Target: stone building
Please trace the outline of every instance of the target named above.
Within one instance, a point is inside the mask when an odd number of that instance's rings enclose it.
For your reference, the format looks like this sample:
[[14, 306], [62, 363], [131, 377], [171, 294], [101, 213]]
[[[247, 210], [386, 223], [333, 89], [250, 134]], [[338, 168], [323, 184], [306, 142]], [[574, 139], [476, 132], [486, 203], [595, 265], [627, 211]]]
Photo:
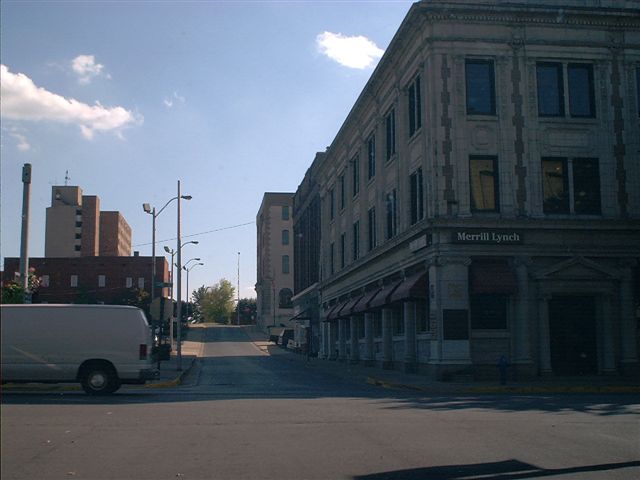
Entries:
[[413, 5], [315, 172], [322, 202], [320, 295], [322, 326], [321, 356], [422, 372], [441, 378], [461, 373], [493, 376], [503, 355], [516, 375], [637, 373], [640, 230], [640, 11], [634, 1], [546, 1], [480, 1], [430, 0]]
[[266, 192], [256, 218], [257, 228], [257, 279], [255, 288], [257, 295], [257, 326], [266, 331], [272, 327], [293, 326], [291, 320], [293, 309], [292, 299], [293, 295], [293, 268], [294, 270], [292, 231], [292, 215], [293, 193], [280, 193]]
[[100, 211], [100, 199], [96, 196], [83, 195], [81, 187], [76, 186], [53, 186], [51, 205], [46, 211], [45, 250], [45, 258], [60, 257], [121, 256], [131, 256], [131, 228], [119, 212], [110, 212]]

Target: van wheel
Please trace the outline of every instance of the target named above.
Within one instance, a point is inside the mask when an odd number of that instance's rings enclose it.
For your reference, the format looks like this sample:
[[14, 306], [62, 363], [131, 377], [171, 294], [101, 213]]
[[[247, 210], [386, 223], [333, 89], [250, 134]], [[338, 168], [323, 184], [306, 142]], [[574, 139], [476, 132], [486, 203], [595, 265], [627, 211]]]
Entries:
[[89, 366], [85, 372], [81, 380], [82, 389], [89, 395], [105, 395], [113, 393], [120, 388], [120, 382], [115, 372], [111, 369], [100, 365], [95, 366]]

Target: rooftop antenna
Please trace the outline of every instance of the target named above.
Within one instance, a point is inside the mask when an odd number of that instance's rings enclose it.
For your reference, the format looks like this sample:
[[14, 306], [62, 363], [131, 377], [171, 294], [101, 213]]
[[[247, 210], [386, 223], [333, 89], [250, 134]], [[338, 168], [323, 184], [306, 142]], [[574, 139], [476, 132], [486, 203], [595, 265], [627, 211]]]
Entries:
[[67, 169], [65, 172], [65, 186], [68, 186], [68, 182], [70, 179], [69, 175], [67, 174], [69, 173]]

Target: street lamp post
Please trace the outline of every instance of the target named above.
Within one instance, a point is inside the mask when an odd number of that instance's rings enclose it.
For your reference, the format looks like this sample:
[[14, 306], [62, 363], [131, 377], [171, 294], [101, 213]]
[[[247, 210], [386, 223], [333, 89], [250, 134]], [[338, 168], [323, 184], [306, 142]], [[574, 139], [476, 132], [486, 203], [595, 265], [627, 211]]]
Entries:
[[[177, 252], [169, 247], [165, 245], [164, 250], [171, 255], [171, 278], [170, 297], [173, 306], [174, 296], [174, 266], [176, 266], [174, 262], [174, 257]], [[173, 347], [174, 336], [173, 335], [173, 324], [170, 329], [170, 342]], [[196, 241], [190, 241], [183, 244], [181, 248], [183, 248], [187, 245], [192, 244], [196, 245], [200, 242]], [[172, 324], [173, 322], [173, 314], [172, 316]]]
[[190, 299], [189, 290], [189, 272], [194, 268], [199, 265], [204, 265], [204, 263], [198, 263], [193, 265], [189, 268], [186, 268], [187, 264], [192, 261], [195, 260], [199, 262], [200, 258], [195, 258], [190, 260], [182, 267], [187, 273], [187, 280], [186, 284], [187, 290], [187, 315], [189, 312], [189, 303], [190, 305], [189, 297]]
[[[189, 195], [181, 195], [180, 188], [180, 182], [178, 179], [178, 187], [177, 196], [172, 198], [156, 213], [155, 207], [151, 208], [150, 204], [146, 203], [143, 204], [143, 209], [146, 213], [151, 214], [153, 218], [152, 227], [152, 271], [151, 294], [151, 301], [153, 302], [155, 295], [155, 278], [156, 274], [155, 255], [155, 220], [172, 201], [177, 200], [177, 220], [178, 246], [177, 250], [178, 260], [178, 264], [180, 261], [180, 214], [181, 199], [190, 200], [193, 198]], [[180, 342], [178, 345], [178, 370], [181, 370], [181, 357]], [[180, 323], [178, 323], [178, 342], [180, 341]], [[180, 320], [180, 306], [178, 306], [178, 317]], [[180, 274], [178, 280], [180, 283]], [[179, 298], [180, 296], [180, 292], [178, 292]]]

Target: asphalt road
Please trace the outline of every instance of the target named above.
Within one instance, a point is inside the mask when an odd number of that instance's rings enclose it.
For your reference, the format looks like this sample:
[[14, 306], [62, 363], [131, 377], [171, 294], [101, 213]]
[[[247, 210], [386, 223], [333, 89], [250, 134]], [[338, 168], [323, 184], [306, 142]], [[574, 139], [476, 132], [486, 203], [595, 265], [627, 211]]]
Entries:
[[631, 395], [485, 395], [429, 396], [404, 391], [384, 389], [321, 372], [282, 356], [269, 356], [256, 347], [238, 327], [217, 327], [207, 329], [204, 355], [181, 386], [168, 389], [123, 389], [109, 398], [90, 398], [79, 392], [28, 392], [2, 393], [1, 479], [402, 479], [433, 479], [437, 480], [559, 478], [602, 479], [640, 479], [640, 399]]

